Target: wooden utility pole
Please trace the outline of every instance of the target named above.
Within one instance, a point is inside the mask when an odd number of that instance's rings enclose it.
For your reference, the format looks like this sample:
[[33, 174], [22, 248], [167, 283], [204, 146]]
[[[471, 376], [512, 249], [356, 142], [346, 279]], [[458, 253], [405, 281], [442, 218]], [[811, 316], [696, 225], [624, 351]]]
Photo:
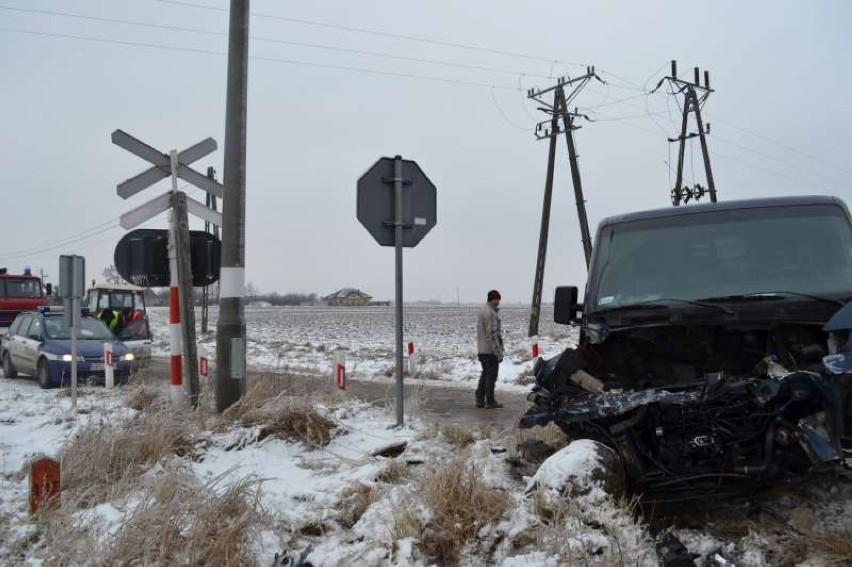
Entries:
[[[536, 124], [536, 139], [550, 139], [546, 182], [537, 259], [534, 280], [534, 286], [528, 334], [531, 337], [538, 334], [543, 285], [548, 241], [556, 149], [556, 141], [560, 134], [565, 133], [582, 243], [587, 270], [590, 262], [592, 245], [585, 206], [585, 202], [580, 175], [573, 132], [580, 127], [573, 122], [578, 117], [588, 118], [576, 112], [569, 112], [568, 105], [593, 78], [603, 82], [595, 73], [594, 67], [588, 67], [586, 74], [573, 78], [560, 77], [554, 86], [539, 90], [530, 89], [527, 96], [542, 105], [541, 110], [550, 115], [550, 119]], [[541, 98], [544, 94], [554, 91], [553, 105], [549, 104]], [[566, 95], [566, 86], [571, 88], [570, 94]], [[560, 117], [563, 123], [560, 128]]]

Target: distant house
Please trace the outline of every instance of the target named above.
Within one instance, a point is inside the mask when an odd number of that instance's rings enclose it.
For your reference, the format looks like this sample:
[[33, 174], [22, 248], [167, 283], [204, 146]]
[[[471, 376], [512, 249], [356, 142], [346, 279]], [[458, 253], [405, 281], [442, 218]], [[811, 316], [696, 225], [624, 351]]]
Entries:
[[365, 306], [370, 304], [372, 296], [354, 288], [345, 288], [321, 298], [330, 306]]

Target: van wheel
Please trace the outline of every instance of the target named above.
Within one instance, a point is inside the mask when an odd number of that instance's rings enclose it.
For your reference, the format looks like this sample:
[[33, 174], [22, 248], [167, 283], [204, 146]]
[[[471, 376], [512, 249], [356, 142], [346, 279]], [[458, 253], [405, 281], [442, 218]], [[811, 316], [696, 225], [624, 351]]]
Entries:
[[6, 378], [14, 378], [17, 376], [17, 372], [12, 363], [10, 355], [8, 352], [4, 352], [2, 360], [2, 363], [4, 374]]
[[47, 363], [45, 359], [41, 359], [38, 364], [37, 371], [37, 378], [39, 384], [42, 389], [48, 389], [52, 388], [52, 384]]

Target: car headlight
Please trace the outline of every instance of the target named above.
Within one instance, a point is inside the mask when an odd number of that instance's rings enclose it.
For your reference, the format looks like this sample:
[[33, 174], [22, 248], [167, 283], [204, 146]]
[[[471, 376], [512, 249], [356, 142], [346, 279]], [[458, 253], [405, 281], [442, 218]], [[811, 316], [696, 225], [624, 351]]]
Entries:
[[[50, 361], [54, 361], [71, 362], [73, 359], [71, 354], [69, 353], [62, 354], [56, 353], [43, 352], [43, 357]], [[78, 354], [77, 357], [78, 362], [85, 360], [82, 356]]]
[[125, 353], [127, 354], [121, 356], [120, 360], [129, 362], [135, 360], [135, 355], [132, 353]]

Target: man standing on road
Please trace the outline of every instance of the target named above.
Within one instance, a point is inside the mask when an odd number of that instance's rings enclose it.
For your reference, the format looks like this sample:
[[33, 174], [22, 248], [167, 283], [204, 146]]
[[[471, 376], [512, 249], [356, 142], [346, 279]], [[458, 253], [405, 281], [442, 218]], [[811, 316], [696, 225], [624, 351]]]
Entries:
[[498, 367], [504, 356], [504, 348], [502, 335], [501, 320], [499, 316], [500, 293], [494, 289], [487, 293], [487, 303], [478, 311], [477, 325], [478, 358], [482, 366], [482, 371], [476, 392], [476, 408], [502, 408], [503, 404], [497, 402], [495, 398], [495, 387], [498, 374]]

